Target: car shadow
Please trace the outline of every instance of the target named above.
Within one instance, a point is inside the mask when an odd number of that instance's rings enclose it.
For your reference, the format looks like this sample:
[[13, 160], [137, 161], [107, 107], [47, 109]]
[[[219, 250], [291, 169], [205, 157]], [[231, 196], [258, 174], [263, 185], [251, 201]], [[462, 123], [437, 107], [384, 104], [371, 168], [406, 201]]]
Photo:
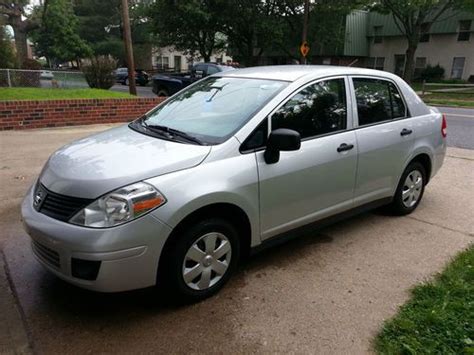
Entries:
[[[160, 313], [173, 312], [190, 306], [167, 296], [158, 288], [154, 287], [138, 290], [116, 293], [101, 293], [82, 289], [61, 280], [42, 269], [37, 281], [40, 285], [40, 297], [43, 302], [49, 304], [48, 308], [54, 309], [61, 314], [76, 314], [86, 318], [99, 318], [105, 315], [112, 315], [118, 312], [131, 312], [136, 314], [141, 312], [152, 313]], [[306, 253], [311, 253], [325, 244], [332, 243], [334, 239], [340, 237], [330, 235], [334, 226], [329, 226], [319, 230], [314, 229], [279, 245], [264, 249], [242, 261], [233, 277], [224, 289], [216, 296], [209, 299], [210, 302], [219, 302], [219, 298], [232, 298], [232, 293], [246, 285], [246, 275], [256, 273], [267, 268], [285, 268], [290, 266], [295, 260], [304, 258]], [[366, 213], [338, 222], [349, 228], [353, 225], [363, 224], [366, 219], [373, 215], [373, 213]]]

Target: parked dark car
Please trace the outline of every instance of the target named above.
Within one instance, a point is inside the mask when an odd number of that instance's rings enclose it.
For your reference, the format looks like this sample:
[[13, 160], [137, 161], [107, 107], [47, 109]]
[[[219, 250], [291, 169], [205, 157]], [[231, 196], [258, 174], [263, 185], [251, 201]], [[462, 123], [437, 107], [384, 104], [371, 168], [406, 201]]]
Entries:
[[[136, 84], [140, 85], [141, 86], [145, 86], [148, 84], [149, 80], [149, 76], [147, 72], [142, 69], [136, 69], [135, 72], [135, 76]], [[116, 81], [117, 83], [121, 83], [123, 85], [127, 85], [129, 84], [128, 75], [128, 68], [119, 68], [115, 71]]]
[[172, 95], [196, 81], [204, 77], [217, 73], [236, 69], [231, 66], [221, 65], [214, 63], [197, 63], [192, 67], [190, 72], [186, 73], [167, 75], [160, 74], [153, 76], [152, 80], [153, 84], [153, 88], [152, 91], [158, 96], [164, 97]]

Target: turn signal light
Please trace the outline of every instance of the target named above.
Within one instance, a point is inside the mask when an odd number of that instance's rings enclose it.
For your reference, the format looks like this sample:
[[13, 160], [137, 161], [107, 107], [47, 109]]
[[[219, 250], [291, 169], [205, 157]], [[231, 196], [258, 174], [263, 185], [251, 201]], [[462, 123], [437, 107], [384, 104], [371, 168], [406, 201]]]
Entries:
[[441, 133], [443, 138], [446, 138], [447, 136], [447, 123], [446, 116], [444, 113], [442, 116], [442, 122]]

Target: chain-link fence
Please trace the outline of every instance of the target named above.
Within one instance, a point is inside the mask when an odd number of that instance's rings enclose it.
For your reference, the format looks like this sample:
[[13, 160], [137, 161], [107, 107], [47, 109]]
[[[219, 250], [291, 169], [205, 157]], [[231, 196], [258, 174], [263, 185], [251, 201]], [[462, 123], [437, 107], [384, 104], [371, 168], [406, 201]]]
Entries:
[[13, 69], [0, 69], [0, 87], [28, 87], [51, 88], [87, 88], [88, 85], [82, 72], [68, 71], [33, 70]]

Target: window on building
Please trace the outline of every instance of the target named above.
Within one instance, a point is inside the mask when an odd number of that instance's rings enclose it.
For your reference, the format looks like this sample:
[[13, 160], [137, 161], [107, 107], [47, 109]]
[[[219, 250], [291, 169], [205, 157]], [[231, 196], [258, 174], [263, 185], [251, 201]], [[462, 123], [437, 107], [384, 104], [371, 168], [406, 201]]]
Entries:
[[158, 68], [165, 69], [169, 67], [169, 57], [163, 56], [157, 56], [156, 59], [156, 67]]
[[463, 70], [464, 70], [465, 58], [463, 57], [455, 57], [454, 59], [453, 57], [453, 62], [451, 74], [451, 78], [454, 79], [460, 79], [462, 78]]
[[364, 78], [355, 78], [353, 80], [357, 104], [359, 126], [362, 126], [390, 120], [397, 118], [402, 118], [406, 116], [406, 108], [400, 94], [394, 84], [384, 80]]
[[395, 58], [394, 73], [399, 76], [402, 76], [405, 68], [405, 58], [406, 58], [404, 54], [398, 54], [394, 56]]
[[464, 21], [459, 21], [459, 26], [458, 41], [469, 41], [470, 37], [472, 21], [470, 20], [462, 20]]
[[366, 67], [372, 69], [375, 67], [375, 57], [369, 57], [368, 56], [367, 61]]
[[420, 38], [419, 42], [429, 42], [430, 39], [429, 28], [430, 27], [429, 24], [425, 23], [421, 25], [421, 31]]
[[385, 58], [383, 57], [377, 57], [375, 63], [375, 69], [380, 70], [384, 70], [384, 64]]
[[285, 128], [292, 129], [300, 133], [301, 138], [313, 137], [346, 129], [347, 111], [345, 85], [344, 79], [335, 79], [320, 82], [306, 87], [296, 94], [272, 115], [272, 130], [280, 128]]
[[181, 55], [177, 56], [174, 56], [174, 70], [177, 71], [181, 71], [182, 64]]
[[374, 34], [373, 43], [375, 44], [384, 42], [383, 41], [383, 35], [382, 37], [383, 26], [374, 26], [373, 29]]
[[422, 73], [426, 66], [426, 57], [417, 57], [415, 61], [414, 77], [416, 78], [420, 78], [421, 74]]
[[384, 70], [384, 66], [385, 58], [383, 57], [369, 57], [367, 60], [367, 68], [380, 70]]

